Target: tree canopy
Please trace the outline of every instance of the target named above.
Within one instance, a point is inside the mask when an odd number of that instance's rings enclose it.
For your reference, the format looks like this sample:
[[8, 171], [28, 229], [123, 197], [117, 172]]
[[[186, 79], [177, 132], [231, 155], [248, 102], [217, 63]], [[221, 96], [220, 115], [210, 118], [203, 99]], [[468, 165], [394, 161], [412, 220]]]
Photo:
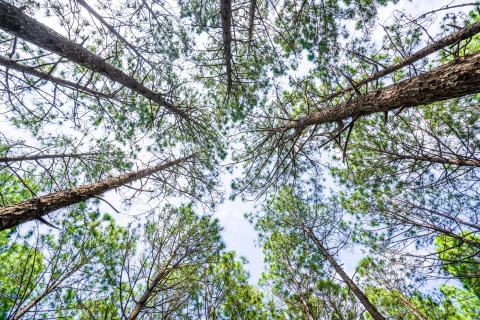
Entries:
[[[263, 319], [267, 320], [416, 319], [478, 319], [480, 309], [480, 1], [354, 0], [0, 0], [0, 319]], [[258, 284], [249, 277], [247, 260], [225, 245], [223, 225], [217, 218], [219, 204], [236, 200], [257, 204], [245, 217], [254, 229], [265, 261]]]

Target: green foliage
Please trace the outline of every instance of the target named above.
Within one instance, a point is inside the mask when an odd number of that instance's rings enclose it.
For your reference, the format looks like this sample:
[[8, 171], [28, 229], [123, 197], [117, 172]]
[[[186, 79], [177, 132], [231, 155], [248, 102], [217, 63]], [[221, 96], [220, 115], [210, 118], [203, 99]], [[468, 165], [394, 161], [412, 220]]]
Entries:
[[[480, 249], [462, 241], [462, 240], [444, 235], [436, 237], [435, 242], [438, 254], [442, 262], [443, 267], [445, 271], [461, 281], [466, 290], [470, 291], [480, 299]], [[480, 237], [465, 232], [464, 237], [467, 239], [480, 244]]]

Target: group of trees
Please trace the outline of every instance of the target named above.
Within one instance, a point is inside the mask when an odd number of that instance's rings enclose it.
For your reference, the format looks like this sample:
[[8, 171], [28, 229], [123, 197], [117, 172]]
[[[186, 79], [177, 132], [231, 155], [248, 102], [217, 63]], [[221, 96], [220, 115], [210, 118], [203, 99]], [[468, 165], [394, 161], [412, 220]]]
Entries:
[[[118, 0], [0, 0], [0, 319], [420, 319], [476, 319], [480, 313], [480, 38], [480, 3], [457, 2], [413, 15], [395, 9], [403, 0], [210, 1]], [[219, 177], [226, 169], [235, 173], [230, 197], [262, 199], [264, 205], [247, 216], [257, 230], [266, 265], [258, 286], [252, 284], [244, 267], [246, 261], [224, 248], [219, 223], [210, 213], [224, 197]], [[388, 26], [377, 23], [379, 9], [393, 8]], [[135, 211], [136, 217], [125, 220], [117, 206]], [[104, 193], [115, 190], [115, 203], [104, 198]], [[135, 202], [147, 202], [151, 209], [139, 210]]]

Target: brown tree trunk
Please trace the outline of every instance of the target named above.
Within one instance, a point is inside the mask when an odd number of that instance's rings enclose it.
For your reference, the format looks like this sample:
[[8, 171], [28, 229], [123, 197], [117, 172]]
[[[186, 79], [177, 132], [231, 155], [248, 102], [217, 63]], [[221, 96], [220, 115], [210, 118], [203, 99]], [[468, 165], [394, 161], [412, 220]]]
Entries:
[[373, 319], [378, 320], [383, 320], [385, 319], [376, 308], [368, 299], [361, 289], [357, 286], [353, 280], [348, 276], [342, 268], [330, 254], [327, 249], [323, 246], [321, 242], [313, 233], [311, 229], [304, 227], [304, 230], [310, 238], [313, 240], [321, 254], [324, 256], [331, 265], [335, 271], [339, 274], [342, 279], [359, 300], [372, 317]]
[[55, 53], [87, 68], [95, 72], [97, 72], [143, 96], [155, 103], [164, 107], [173, 113], [189, 121], [191, 117], [178, 107], [167, 101], [162, 94], [156, 93], [144, 86], [144, 85], [121, 70], [109, 64], [102, 58], [94, 54], [78, 44], [68, 39], [41, 23], [23, 13], [23, 11], [4, 1], [0, 0], [0, 28], [10, 33], [36, 45], [44, 49]]
[[[441, 49], [459, 42], [463, 40], [468, 39], [480, 32], [480, 22], [478, 22], [473, 24], [434, 42], [431, 44], [423, 48], [400, 61], [379, 71], [363, 80], [356, 82], [355, 84], [357, 88], [381, 78], [398, 70], [408, 65], [410, 65]], [[321, 100], [330, 100], [354, 89], [355, 88], [350, 87], [345, 90], [339, 91], [325, 97]]]
[[16, 226], [31, 220], [39, 218], [53, 211], [85, 200], [134, 181], [189, 160], [195, 156], [195, 154], [189, 156], [160, 164], [137, 171], [132, 172], [113, 177], [91, 184], [78, 187], [74, 189], [70, 189], [53, 193], [16, 204], [0, 208], [0, 231]]
[[222, 26], [223, 47], [225, 63], [226, 68], [227, 84], [227, 93], [230, 93], [232, 86], [232, 55], [231, 48], [232, 36], [231, 32], [232, 24], [232, 11], [231, 0], [220, 0], [220, 10]]
[[380, 153], [384, 154], [392, 160], [396, 161], [399, 160], [410, 160], [440, 164], [452, 165], [456, 166], [475, 167], [480, 167], [480, 160], [472, 157], [464, 157], [459, 155], [455, 155], [447, 157], [437, 156], [432, 156], [420, 154], [421, 155], [404, 154], [393, 152], [386, 150], [378, 148], [372, 148], [368, 146], [364, 146], [360, 144], [359, 146], [363, 149]]
[[389, 86], [383, 89], [364, 94], [347, 102], [327, 107], [298, 119], [289, 121], [280, 129], [294, 129], [299, 130], [311, 125], [339, 122], [345, 119], [360, 116], [402, 108], [413, 107], [463, 96], [480, 92], [480, 52], [460, 58], [456, 61], [441, 66], [433, 70], [420, 75]]
[[140, 298], [136, 303], [133, 309], [127, 319], [130, 320], [136, 320], [140, 313], [145, 307], [149, 300], [154, 294], [160, 282], [170, 270], [164, 269], [159, 269], [154, 277], [152, 281], [147, 287], [145, 291]]
[[46, 159], [70, 158], [78, 158], [98, 155], [101, 153], [95, 152], [89, 152], [89, 153], [67, 154], [43, 154], [29, 155], [4, 157], [0, 157], [0, 163], [18, 162], [25, 161], [32, 161]]
[[58, 77], [52, 76], [51, 74], [43, 72], [38, 70], [34, 67], [22, 65], [12, 60], [0, 57], [0, 65], [4, 66], [10, 69], [20, 72], [31, 75], [43, 80], [47, 80], [55, 84], [72, 89], [86, 93], [95, 97], [109, 99], [113, 97], [98, 91], [93, 90], [85, 86], [83, 86], [77, 83], [62, 79]]
[[253, 37], [254, 26], [255, 18], [255, 12], [257, 8], [257, 1], [255, 0], [250, 0], [249, 16], [248, 35], [248, 39], [249, 45], [250, 47]]

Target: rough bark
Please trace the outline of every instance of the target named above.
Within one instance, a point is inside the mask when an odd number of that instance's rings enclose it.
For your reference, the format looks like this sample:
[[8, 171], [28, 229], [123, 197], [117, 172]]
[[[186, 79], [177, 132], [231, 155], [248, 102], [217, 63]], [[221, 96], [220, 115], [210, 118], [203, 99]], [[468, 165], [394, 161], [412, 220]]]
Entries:
[[349, 92], [366, 84], [372, 82], [396, 71], [408, 65], [410, 65], [418, 61], [439, 50], [469, 38], [480, 32], [480, 22], [478, 22], [473, 24], [434, 42], [398, 62], [379, 71], [363, 80], [356, 82], [355, 87], [350, 87], [344, 90], [334, 93], [323, 98], [323, 100], [330, 100], [343, 94]]
[[24, 201], [20, 203], [0, 208], [0, 231], [17, 226], [31, 220], [40, 218], [45, 215], [56, 210], [85, 200], [134, 181], [189, 160], [195, 156], [195, 154], [189, 156], [163, 163], [137, 171], [131, 172], [103, 180], [92, 184], [81, 186], [77, 188], [57, 192], [36, 198]]
[[25, 161], [32, 161], [46, 159], [72, 158], [78, 158], [98, 155], [101, 153], [95, 152], [91, 152], [89, 153], [67, 154], [44, 154], [28, 155], [4, 157], [0, 157], [0, 163], [18, 162]]
[[231, 33], [232, 23], [232, 11], [231, 0], [220, 0], [220, 8], [222, 27], [223, 47], [225, 63], [227, 80], [227, 93], [231, 93], [232, 83], [232, 56], [231, 47], [232, 37]]
[[468, 167], [480, 167], [480, 159], [469, 157], [455, 156], [446, 157], [425, 155], [421, 154], [420, 155], [404, 154], [389, 151], [376, 148], [372, 148], [368, 146], [359, 145], [360, 148], [380, 153], [385, 155], [392, 160], [409, 160], [439, 164], [451, 165], [455, 166]]
[[425, 156], [403, 155], [397, 155], [393, 157], [396, 160], [411, 160], [428, 162], [433, 163], [452, 165], [459, 166], [476, 167], [480, 167], [480, 160], [476, 159], [464, 159], [460, 158], [456, 159], [452, 158], [446, 158]]
[[255, 12], [257, 8], [257, 1], [255, 0], [250, 0], [249, 15], [248, 35], [248, 39], [249, 45], [250, 47], [253, 37], [254, 26], [255, 18]]
[[374, 320], [383, 320], [385, 319], [376, 308], [368, 299], [364, 293], [346, 273], [329, 252], [323, 245], [320, 240], [316, 237], [310, 229], [306, 227], [303, 228], [307, 234], [314, 242], [317, 248], [320, 252], [327, 260], [349, 288], [355, 295], [359, 300]]
[[397, 83], [388, 87], [359, 96], [347, 102], [327, 107], [298, 119], [289, 121], [280, 129], [302, 129], [308, 126], [313, 125], [338, 122], [349, 118], [362, 116], [401, 108], [414, 107], [468, 95], [480, 92], [480, 52], [460, 58], [456, 61], [451, 62], [423, 74]]
[[23, 13], [23, 11], [4, 1], [0, 0], [0, 28], [16, 36], [34, 44], [46, 50], [50, 51], [81, 65], [95, 72], [99, 73], [116, 82], [121, 84], [184, 119], [190, 120], [190, 116], [182, 110], [165, 99], [163, 95], [152, 91], [137, 80], [133, 78], [119, 69], [109, 64], [102, 58], [94, 54], [78, 44], [68, 39], [41, 23]]
[[60, 86], [66, 87], [72, 89], [86, 93], [95, 97], [109, 99], [113, 98], [110, 95], [97, 91], [91, 89], [87, 87], [71, 81], [65, 80], [61, 78], [53, 76], [51, 74], [40, 71], [33, 67], [20, 64], [12, 60], [0, 57], [0, 65], [13, 70], [26, 74], [31, 75], [40, 79], [49, 81]]

